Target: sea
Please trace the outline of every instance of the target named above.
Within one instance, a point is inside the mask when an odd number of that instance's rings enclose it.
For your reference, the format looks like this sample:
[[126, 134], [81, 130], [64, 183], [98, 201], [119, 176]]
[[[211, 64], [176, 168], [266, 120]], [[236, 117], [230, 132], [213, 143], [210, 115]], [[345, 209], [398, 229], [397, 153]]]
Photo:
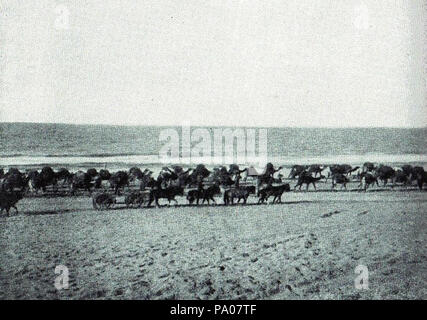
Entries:
[[[144, 168], [158, 167], [165, 165], [165, 160], [160, 158], [160, 154], [165, 142], [161, 135], [172, 130], [177, 133], [181, 144], [184, 138], [184, 132], [181, 127], [142, 126], [89, 125], [53, 124], [41, 123], [0, 123], [0, 167], [5, 169], [9, 167], [38, 168], [48, 165], [55, 168], [66, 167], [73, 170], [93, 167], [97, 168], [122, 169], [137, 166]], [[261, 129], [266, 131], [266, 160], [278, 166], [290, 167], [295, 164], [325, 164], [344, 163], [352, 165], [360, 165], [367, 161], [398, 166], [405, 163], [425, 165], [427, 161], [427, 128], [238, 128], [245, 131], [253, 129], [257, 138]], [[185, 164], [190, 165], [212, 161], [209, 157], [183, 158], [180, 148], [180, 157], [172, 159], [169, 164]], [[236, 129], [219, 127], [214, 128], [190, 127], [190, 132], [202, 128], [214, 141], [214, 130]], [[226, 159], [215, 159], [221, 163], [227, 166]], [[239, 151], [236, 146], [235, 154]], [[191, 146], [197, 143], [192, 141]], [[248, 162], [241, 165], [252, 164]]]

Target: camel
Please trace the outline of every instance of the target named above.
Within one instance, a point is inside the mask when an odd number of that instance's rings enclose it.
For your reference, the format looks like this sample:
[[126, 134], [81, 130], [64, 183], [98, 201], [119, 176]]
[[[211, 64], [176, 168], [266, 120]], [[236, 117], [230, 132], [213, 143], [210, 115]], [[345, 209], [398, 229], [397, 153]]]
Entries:
[[81, 171], [79, 170], [74, 174], [72, 178], [71, 193], [73, 195], [77, 189], [83, 189], [87, 191], [91, 194], [92, 180], [91, 176], [86, 172]]
[[374, 171], [375, 167], [375, 164], [371, 162], [365, 162], [362, 167], [362, 173], [365, 172], [370, 172]]
[[97, 170], [95, 168], [91, 168], [87, 170], [86, 173], [92, 178], [96, 177], [98, 174]]
[[99, 178], [104, 181], [104, 180], [108, 180], [111, 178], [111, 174], [108, 170], [104, 169], [101, 169], [98, 174]]
[[215, 182], [219, 183], [219, 185], [226, 187], [226, 188], [232, 186], [235, 182], [232, 178], [225, 166], [220, 166], [222, 167], [217, 167], [213, 169], [213, 172], [209, 175], [208, 180], [215, 183]]
[[10, 192], [15, 191], [13, 190], [17, 188], [22, 192], [24, 192], [28, 186], [28, 183], [30, 179], [29, 177], [22, 174], [18, 171], [8, 171], [10, 172], [6, 173], [5, 177], [2, 182], [2, 187], [1, 185], [2, 190], [7, 190]]
[[192, 171], [190, 174], [188, 169], [188, 174], [186, 178], [185, 179], [185, 183], [189, 186], [197, 186], [199, 182], [206, 178], [207, 178], [211, 175], [211, 171], [206, 168], [204, 164], [198, 164], [195, 169], [191, 169]]
[[380, 165], [375, 171], [375, 175], [379, 180], [383, 181], [383, 186], [385, 187], [388, 181], [389, 180], [393, 179], [396, 173], [395, 171], [392, 167], [384, 165]]
[[422, 190], [424, 182], [425, 183], [427, 183], [427, 172], [422, 172], [421, 174], [421, 172], [417, 174], [417, 184], [420, 190]]
[[119, 189], [124, 187], [127, 186], [129, 187], [129, 177], [126, 171], [118, 171], [111, 176], [109, 180], [110, 184], [110, 187], [114, 188], [116, 196], [117, 195], [119, 194]]
[[67, 168], [61, 168], [55, 173], [55, 177], [57, 181], [57, 182], [62, 180], [62, 184], [63, 186], [66, 184], [70, 184], [72, 180], [72, 175]]
[[137, 167], [133, 167], [129, 169], [129, 181], [131, 182], [135, 180], [136, 179], [141, 180], [146, 172], [149, 170], [145, 169], [144, 173], [140, 168]]
[[411, 180], [412, 174], [407, 175], [403, 170], [401, 170], [399, 169], [395, 171], [395, 174], [393, 178], [392, 176], [392, 181], [394, 187], [397, 183], [403, 183], [403, 185], [411, 185]]
[[299, 165], [296, 165], [292, 166], [290, 173], [288, 177], [289, 179], [293, 179], [300, 176], [302, 173], [306, 172], [307, 168], [307, 166]]
[[328, 177], [332, 177], [337, 174], [343, 174], [347, 176], [351, 173], [354, 172], [360, 168], [359, 166], [354, 167], [354, 169], [351, 165], [345, 164], [340, 165], [338, 164], [334, 164], [336, 165], [329, 166], [329, 171], [327, 179], [326, 177], [326, 181], [330, 178]]
[[307, 171], [307, 173], [311, 175], [313, 173], [314, 173], [314, 177], [318, 176], [317, 175], [317, 174], [321, 175], [322, 171], [326, 169], [326, 168], [327, 167], [316, 164], [312, 164], [314, 165], [310, 165]]
[[413, 182], [411, 181], [417, 180], [417, 178], [419, 174], [423, 174], [424, 170], [424, 168], [420, 166], [417, 166], [413, 167], [410, 165], [405, 165], [401, 167], [402, 171], [409, 177], [411, 183]]
[[54, 192], [58, 191], [57, 190], [57, 176], [56, 174], [51, 167], [44, 167], [39, 174], [36, 170], [28, 172], [28, 176], [32, 189], [38, 192], [39, 189], [42, 189], [43, 192], [46, 192], [46, 187], [52, 184]]
[[282, 169], [284, 167], [280, 166], [279, 168], [275, 169], [272, 163], [267, 163], [265, 170], [263, 174], [258, 176], [258, 182], [260, 186], [264, 184], [266, 184], [268, 185], [273, 183], [277, 181], [278, 180], [273, 178], [274, 174]]

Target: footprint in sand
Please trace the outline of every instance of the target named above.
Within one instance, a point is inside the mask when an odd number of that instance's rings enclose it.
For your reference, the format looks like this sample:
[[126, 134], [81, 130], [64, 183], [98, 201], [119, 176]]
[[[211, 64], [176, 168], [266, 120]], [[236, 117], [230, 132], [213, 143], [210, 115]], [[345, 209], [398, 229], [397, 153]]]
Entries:
[[321, 216], [322, 218], [331, 217], [332, 215], [340, 213], [342, 211], [334, 210], [336, 211], [332, 211], [328, 213], [326, 213]]
[[115, 296], [119, 296], [124, 294], [122, 293], [124, 293], [122, 289], [116, 289], [114, 293]]

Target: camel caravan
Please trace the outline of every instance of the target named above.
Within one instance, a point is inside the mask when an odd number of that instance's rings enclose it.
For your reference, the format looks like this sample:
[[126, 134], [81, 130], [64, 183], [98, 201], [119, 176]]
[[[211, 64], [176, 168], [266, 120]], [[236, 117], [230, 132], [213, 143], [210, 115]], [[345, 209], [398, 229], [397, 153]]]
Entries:
[[[373, 186], [391, 187], [400, 186], [409, 187], [416, 184], [421, 191], [427, 180], [427, 174], [423, 167], [407, 165], [398, 168], [366, 162], [362, 167], [344, 164], [326, 165], [293, 165], [287, 178], [280, 173], [282, 167], [275, 168], [272, 163], [268, 163], [261, 175], [252, 167], [242, 169], [237, 165], [233, 164], [228, 167], [220, 166], [210, 170], [203, 164], [185, 170], [181, 166], [163, 167], [156, 179], [151, 170], [133, 167], [126, 171], [122, 170], [111, 173], [105, 169], [97, 170], [93, 168], [84, 171], [70, 172], [66, 167], [56, 171], [50, 167], [45, 167], [40, 170], [29, 170], [24, 173], [15, 168], [9, 168], [7, 172], [0, 168], [0, 197], [1, 215], [5, 209], [8, 216], [12, 207], [17, 212], [16, 203], [25, 196], [46, 195], [75, 195], [85, 193], [91, 195], [94, 209], [107, 209], [119, 203], [123, 203], [129, 208], [155, 205], [160, 206], [159, 200], [177, 203], [176, 197], [185, 197], [188, 205], [217, 204], [216, 196], [222, 195], [223, 205], [246, 204], [250, 196], [258, 198], [257, 204], [267, 203], [271, 197], [273, 203], [281, 203], [283, 193], [291, 191], [291, 185], [285, 181], [297, 181], [293, 189], [298, 190], [305, 186], [305, 190], [309, 190], [311, 184], [316, 191], [316, 184], [331, 182], [331, 190], [335, 190], [339, 184], [341, 189], [347, 189], [347, 184], [357, 182], [358, 186], [356, 190], [364, 191]], [[123, 202], [116, 201], [120, 196], [124, 198]]]

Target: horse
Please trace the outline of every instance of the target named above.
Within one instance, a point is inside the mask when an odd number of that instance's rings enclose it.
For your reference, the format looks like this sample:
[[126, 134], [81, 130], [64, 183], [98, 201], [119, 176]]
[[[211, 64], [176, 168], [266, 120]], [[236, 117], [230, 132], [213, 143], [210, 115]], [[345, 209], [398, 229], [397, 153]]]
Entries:
[[337, 173], [332, 176], [332, 185], [331, 189], [333, 190], [336, 184], [341, 184], [341, 189], [344, 187], [346, 190], [346, 184], [350, 181], [348, 177], [345, 175], [341, 173]]
[[243, 187], [238, 187], [240, 188], [235, 188], [226, 190], [224, 193], [223, 199], [224, 201], [224, 205], [227, 205], [231, 203], [233, 206], [234, 202], [235, 197], [236, 198], [238, 199], [237, 203], [239, 203], [243, 198], [243, 203], [246, 204], [248, 196], [249, 196], [249, 190]]
[[320, 180], [326, 177], [322, 175], [319, 176], [321, 177], [313, 177], [310, 175], [304, 174], [306, 175], [300, 175], [300, 178], [299, 176], [298, 181], [295, 187], [295, 190], [299, 185], [299, 190], [301, 190], [301, 186], [304, 184], [306, 184], [306, 190], [308, 190], [310, 184], [313, 184], [315, 190], [316, 190], [316, 186], [315, 183]]
[[2, 215], [4, 208], [6, 211], [8, 217], [9, 215], [10, 208], [14, 208], [18, 214], [18, 210], [16, 206], [16, 203], [23, 198], [23, 196], [22, 192], [11, 191], [13, 192], [0, 191], [0, 204], [1, 212], [0, 212]]
[[203, 190], [195, 189], [191, 189], [193, 190], [189, 190], [186, 197], [189, 202], [190, 206], [196, 199], [196, 205], [200, 204], [199, 203], [200, 198], [204, 197], [203, 196]]
[[288, 177], [289, 179], [293, 179], [300, 176], [306, 171], [307, 167], [308, 166], [302, 165], [295, 165], [293, 166], [292, 167], [290, 173]]
[[154, 189], [150, 191], [148, 205], [149, 207], [154, 200], [158, 208], [160, 206], [158, 200], [162, 198], [167, 199], [170, 205], [171, 200], [175, 201], [176, 204], [178, 204], [177, 199], [176, 201], [175, 196], [179, 195], [182, 196], [184, 195], [184, 190], [182, 187], [178, 186], [170, 186], [170, 187]]
[[92, 198], [92, 202], [94, 209], [99, 210], [108, 209], [117, 202], [116, 201], [114, 197], [114, 196], [104, 192], [105, 193], [102, 193], [94, 194]]
[[271, 187], [270, 196], [272, 196], [274, 197], [272, 203], [282, 203], [282, 202], [281, 198], [284, 192], [289, 192], [290, 190], [290, 186], [288, 183], [277, 186], [273, 186]]
[[68, 184], [72, 182], [72, 175], [67, 168], [61, 168], [55, 173], [55, 177], [57, 181], [61, 181], [62, 179], [62, 183], [63, 187], [66, 183]]
[[358, 187], [359, 189], [363, 184], [363, 179], [364, 181], [364, 189], [365, 193], [366, 191], [370, 185], [374, 185], [376, 183], [379, 188], [379, 184], [377, 178], [377, 177], [372, 174], [367, 172], [363, 172], [361, 175], [361, 178], [360, 183]]
[[210, 204], [210, 200], [211, 200], [216, 204], [214, 197], [216, 194], [220, 194], [221, 192], [219, 185], [216, 182], [215, 184], [202, 191], [202, 195], [203, 199], [202, 204], [206, 201]]
[[281, 198], [283, 193], [285, 192], [289, 192], [290, 190], [290, 185], [286, 183], [278, 186], [272, 186], [270, 185], [263, 189], [259, 190], [258, 195], [259, 198], [258, 203], [264, 203], [264, 201], [268, 201], [269, 196], [274, 196], [272, 203], [282, 203]]

